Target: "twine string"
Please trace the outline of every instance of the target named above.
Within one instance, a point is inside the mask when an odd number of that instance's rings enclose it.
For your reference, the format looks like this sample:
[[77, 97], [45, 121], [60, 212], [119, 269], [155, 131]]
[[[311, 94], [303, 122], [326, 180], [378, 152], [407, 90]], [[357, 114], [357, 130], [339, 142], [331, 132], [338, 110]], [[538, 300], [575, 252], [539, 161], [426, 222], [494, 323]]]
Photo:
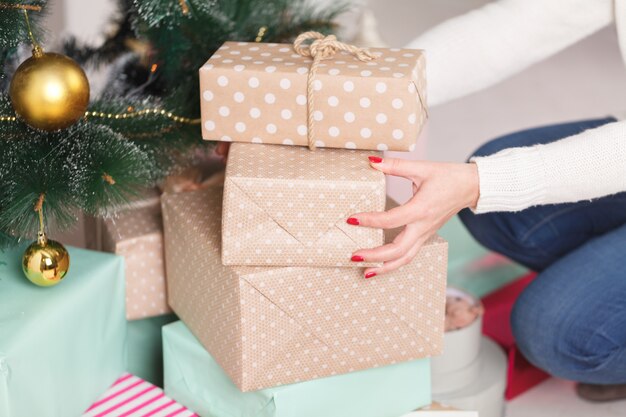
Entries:
[[[361, 61], [366, 62], [371, 61], [377, 57], [368, 50], [341, 42], [333, 35], [326, 36], [321, 33], [314, 31], [309, 31], [301, 34], [296, 38], [293, 44], [294, 51], [300, 55], [306, 57], [311, 57], [313, 61], [309, 70], [307, 80], [307, 133], [308, 145], [310, 150], [316, 150], [315, 132], [314, 127], [315, 123], [314, 116], [314, 84], [319, 65], [322, 60], [332, 59], [338, 51], [347, 52], [354, 56]], [[305, 45], [310, 40], [311, 44]]]

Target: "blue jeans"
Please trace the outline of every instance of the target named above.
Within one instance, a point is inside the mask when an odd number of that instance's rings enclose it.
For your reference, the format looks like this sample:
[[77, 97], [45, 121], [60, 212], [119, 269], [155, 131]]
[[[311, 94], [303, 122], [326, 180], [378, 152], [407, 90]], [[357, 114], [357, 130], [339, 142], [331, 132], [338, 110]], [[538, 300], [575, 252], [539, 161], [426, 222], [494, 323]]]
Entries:
[[[461, 220], [476, 239], [487, 248], [500, 253], [538, 272], [538, 276], [519, 297], [512, 314], [511, 324], [519, 349], [535, 365], [558, 377], [586, 383], [603, 384], [626, 383], [626, 192], [615, 195], [584, 202], [539, 206], [515, 213], [491, 213], [476, 215], [467, 209], [460, 213]], [[476, 151], [475, 155], [488, 155], [506, 148], [547, 143], [611, 122], [616, 119], [606, 118], [543, 127], [522, 131], [493, 140]]]

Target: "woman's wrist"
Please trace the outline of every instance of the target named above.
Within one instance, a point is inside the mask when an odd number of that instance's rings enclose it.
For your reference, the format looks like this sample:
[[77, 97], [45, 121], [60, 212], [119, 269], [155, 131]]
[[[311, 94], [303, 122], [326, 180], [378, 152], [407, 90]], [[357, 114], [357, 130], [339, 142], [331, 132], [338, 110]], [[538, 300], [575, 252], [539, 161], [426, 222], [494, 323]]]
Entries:
[[471, 209], [476, 209], [480, 195], [480, 184], [477, 164], [471, 162], [465, 164], [465, 178], [464, 182], [465, 186], [466, 206]]

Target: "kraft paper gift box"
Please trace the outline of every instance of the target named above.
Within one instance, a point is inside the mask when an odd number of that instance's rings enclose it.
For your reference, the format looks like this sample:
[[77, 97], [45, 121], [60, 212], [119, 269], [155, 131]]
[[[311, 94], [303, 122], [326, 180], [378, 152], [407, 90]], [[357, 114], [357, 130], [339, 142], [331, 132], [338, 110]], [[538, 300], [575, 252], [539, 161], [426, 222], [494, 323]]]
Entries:
[[[313, 111], [316, 146], [354, 149], [408, 151], [413, 150], [418, 136], [427, 119], [426, 100], [425, 55], [419, 50], [370, 48], [377, 58], [369, 62], [363, 62], [347, 52], [339, 52], [332, 58], [321, 62], [314, 80], [314, 106]], [[203, 139], [212, 140], [307, 146], [307, 79], [312, 60], [296, 54], [290, 44], [227, 42], [199, 69]]]
[[410, 413], [401, 417], [479, 417], [478, 412], [474, 411], [459, 410], [457, 408], [435, 402], [416, 411]]
[[507, 380], [505, 395], [506, 399], [510, 400], [520, 395], [536, 385], [549, 378], [549, 374], [531, 364], [518, 349], [510, 326], [510, 316], [514, 304], [520, 294], [532, 281], [535, 277], [536, 273], [530, 273], [486, 296], [482, 300], [485, 308], [483, 333], [493, 339], [504, 349], [507, 354], [508, 365]]
[[107, 416], [130, 417], [147, 417], [152, 416], [175, 417], [199, 417], [197, 414], [180, 404], [165, 395], [163, 390], [136, 376], [129, 373], [123, 373], [115, 382], [81, 417], [103, 417]]
[[155, 187], [130, 203], [111, 217], [103, 218], [85, 217], [85, 235], [88, 248], [113, 253], [121, 256], [125, 259], [127, 284], [126, 309], [128, 320], [136, 320], [168, 314], [172, 311], [167, 304], [163, 243], [162, 220], [160, 204], [160, 192]]
[[71, 259], [70, 269], [63, 281], [54, 287], [42, 288], [31, 284], [24, 276], [21, 269], [21, 257], [25, 245], [0, 253], [0, 417], [60, 417], [79, 416], [125, 371], [126, 327], [124, 300], [124, 271], [122, 257], [68, 247]]
[[164, 327], [163, 331], [164, 345], [165, 391], [171, 397], [193, 409], [202, 416], [223, 417], [399, 417], [407, 412], [431, 403], [429, 359], [423, 359], [367, 370], [251, 392], [242, 393], [233, 383], [215, 360], [203, 347], [181, 321]]
[[381, 229], [358, 227], [346, 223], [347, 218], [353, 213], [385, 210], [385, 177], [381, 172], [372, 169], [367, 158], [372, 152], [329, 149], [310, 150], [303, 147], [236, 143], [231, 146], [226, 172], [224, 199], [224, 213], [222, 230], [223, 240], [222, 262], [226, 265], [289, 266], [335, 266], [350, 267], [379, 264], [351, 262], [351, 254], [358, 249], [383, 245], [383, 233]]
[[179, 195], [166, 195], [162, 198], [165, 232], [166, 259], [170, 305], [243, 392], [303, 381], [437, 355], [442, 350], [445, 299], [447, 243], [437, 236], [427, 242], [412, 263], [392, 273], [366, 281], [361, 268], [263, 267], [240, 267], [224, 266], [220, 260], [221, 189], [216, 188]]

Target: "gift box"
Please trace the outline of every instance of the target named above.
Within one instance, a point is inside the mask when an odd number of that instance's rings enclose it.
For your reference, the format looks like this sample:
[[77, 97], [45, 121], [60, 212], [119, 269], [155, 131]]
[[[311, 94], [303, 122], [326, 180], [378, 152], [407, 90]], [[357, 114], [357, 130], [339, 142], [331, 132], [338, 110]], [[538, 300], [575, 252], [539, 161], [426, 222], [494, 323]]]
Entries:
[[137, 320], [128, 322], [128, 347], [127, 371], [144, 380], [158, 386], [163, 386], [163, 369], [162, 338], [161, 331], [163, 326], [178, 320], [175, 314], [166, 315]]
[[383, 244], [383, 233], [381, 229], [359, 227], [348, 224], [346, 219], [353, 213], [385, 210], [385, 176], [371, 167], [367, 158], [372, 152], [324, 149], [313, 152], [303, 147], [295, 147], [236, 143], [231, 146], [226, 173], [224, 196], [224, 213], [222, 229], [223, 248], [222, 260], [225, 265], [290, 266], [340, 266], [351, 267], [368, 265], [375, 266], [381, 265], [374, 263], [355, 263], [350, 260], [352, 252], [362, 248], [375, 247]]
[[163, 390], [129, 373], [124, 373], [81, 417], [126, 416], [130, 417], [134, 416], [195, 417], [199, 417], [197, 414], [166, 396]]
[[366, 280], [360, 268], [242, 267], [223, 266], [220, 259], [221, 188], [176, 195], [164, 195], [162, 199], [168, 276], [169, 302], [173, 309], [208, 350], [241, 390], [248, 391], [335, 375], [439, 354], [442, 348], [445, 293], [447, 243], [436, 235], [426, 243], [412, 263], [384, 276]]
[[433, 403], [416, 411], [407, 414], [402, 417], [480, 417], [476, 411], [470, 411], [460, 410], [454, 407], [434, 402]]
[[429, 359], [416, 360], [368, 370], [252, 392], [241, 392], [233, 383], [215, 360], [195, 338], [181, 321], [164, 327], [165, 390], [168, 395], [204, 416], [221, 417], [372, 417], [396, 417], [430, 403]]
[[307, 103], [307, 82], [312, 59], [296, 54], [291, 44], [227, 42], [200, 69], [202, 133], [204, 139], [211, 140], [307, 146], [309, 142], [307, 125], [308, 111], [312, 112], [314, 127], [313, 141], [317, 147], [406, 151], [413, 150], [418, 136], [427, 119], [426, 101], [425, 56], [421, 50], [371, 48], [375, 59], [365, 63], [348, 52], [339, 51], [331, 58], [320, 63], [312, 85], [314, 103]]
[[549, 378], [549, 374], [531, 364], [518, 349], [510, 326], [510, 317], [513, 306], [517, 298], [530, 282], [535, 278], [536, 274], [531, 273], [505, 286], [483, 298], [483, 302], [485, 309], [483, 333], [497, 342], [506, 351], [508, 362], [507, 384], [505, 396], [507, 400], [511, 400], [538, 384]]
[[54, 287], [44, 288], [35, 286], [24, 277], [21, 266], [21, 260], [25, 245], [0, 253], [0, 417], [59, 417], [78, 416], [112, 384], [125, 369], [126, 333], [123, 260], [116, 256], [68, 247], [71, 259], [71, 268], [61, 283]]

